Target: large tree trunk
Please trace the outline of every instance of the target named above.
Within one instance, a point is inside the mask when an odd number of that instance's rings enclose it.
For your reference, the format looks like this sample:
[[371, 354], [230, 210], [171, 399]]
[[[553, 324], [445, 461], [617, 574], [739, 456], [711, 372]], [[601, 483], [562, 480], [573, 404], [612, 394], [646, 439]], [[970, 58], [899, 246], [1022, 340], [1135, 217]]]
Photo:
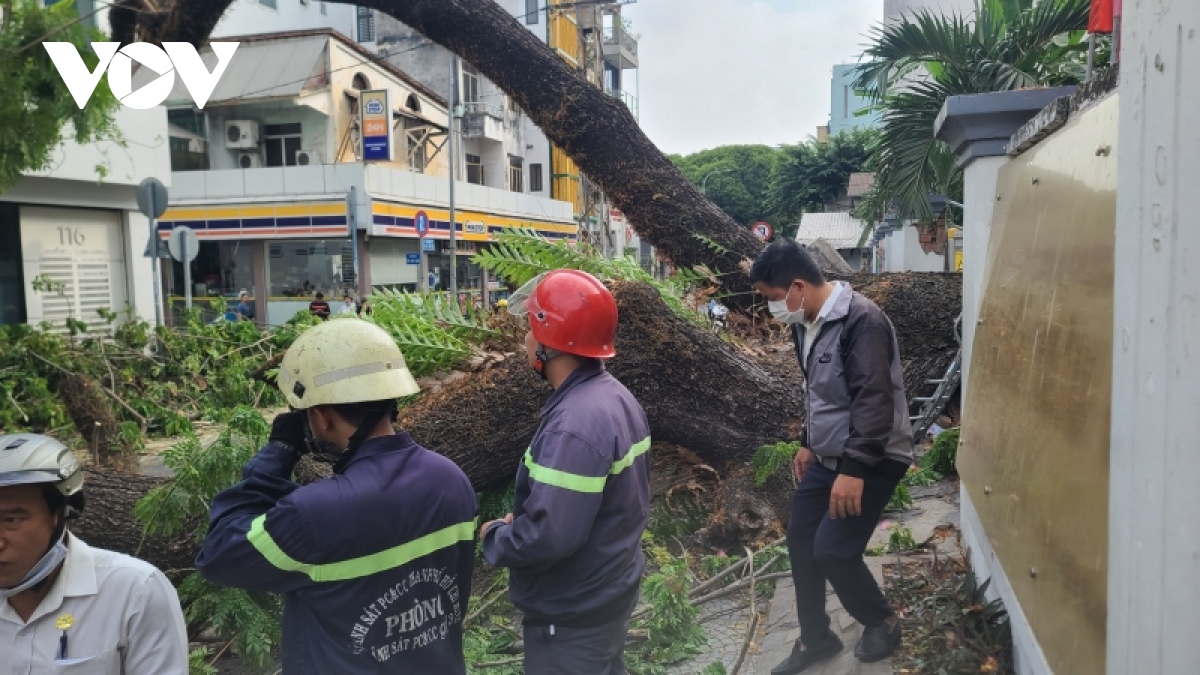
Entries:
[[87, 501], [82, 518], [71, 524], [71, 531], [90, 545], [137, 556], [150, 562], [173, 578], [194, 567], [194, 561], [198, 546], [195, 537], [196, 527], [189, 527], [172, 537], [145, 537], [140, 524], [133, 514], [133, 505], [151, 490], [166, 483], [166, 479], [89, 466], [85, 471], [85, 493]]
[[[750, 356], [704, 328], [680, 318], [665, 305], [653, 287], [640, 283], [620, 283], [612, 287], [621, 313], [617, 341], [618, 356], [609, 363], [609, 370], [635, 395], [645, 408], [655, 439], [691, 449], [715, 466], [745, 457], [760, 445], [799, 434], [800, 420], [799, 384], [776, 376]], [[534, 374], [522, 354], [512, 356], [493, 369], [452, 382], [403, 410], [398, 424], [422, 444], [451, 458], [463, 468], [478, 489], [510, 479], [537, 426], [537, 411], [550, 394], [550, 388]]]
[[[554, 144], [562, 148], [628, 217], [638, 234], [665, 254], [676, 265], [687, 269], [701, 264], [721, 273], [728, 291], [749, 291], [742, 263], [754, 259], [763, 244], [698, 191], [650, 141], [626, 107], [591, 84], [516, 19], [490, 0], [356, 0], [355, 4], [385, 12], [462, 57], [513, 98]], [[122, 42], [187, 41], [197, 45], [204, 42], [233, 0], [176, 0], [159, 13], [151, 12], [143, 0], [120, 0], [109, 13], [114, 38]], [[753, 296], [747, 293], [732, 296], [731, 303], [745, 309]]]

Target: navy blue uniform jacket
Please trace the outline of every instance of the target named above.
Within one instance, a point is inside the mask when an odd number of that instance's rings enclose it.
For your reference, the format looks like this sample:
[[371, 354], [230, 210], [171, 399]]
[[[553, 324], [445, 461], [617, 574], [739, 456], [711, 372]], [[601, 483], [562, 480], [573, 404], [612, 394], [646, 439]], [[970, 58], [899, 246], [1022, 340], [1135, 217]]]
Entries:
[[640, 542], [649, 517], [648, 451], [651, 443], [649, 425], [643, 410], [631, 393], [596, 360], [577, 369], [550, 398], [541, 411], [541, 423], [517, 473], [512, 525], [491, 526], [484, 537], [484, 555], [489, 563], [510, 568], [510, 598], [524, 614], [526, 623], [584, 627], [604, 624], [623, 615], [635, 605], [645, 564]]
[[203, 578], [221, 585], [283, 594], [283, 672], [290, 675], [375, 674], [463, 675], [462, 623], [467, 610], [474, 556], [475, 492], [463, 472], [449, 460], [416, 444], [405, 434], [364, 441], [341, 474], [301, 488], [290, 480], [297, 457], [288, 445], [271, 441], [245, 466], [241, 483], [215, 496], [209, 529], [196, 564]]

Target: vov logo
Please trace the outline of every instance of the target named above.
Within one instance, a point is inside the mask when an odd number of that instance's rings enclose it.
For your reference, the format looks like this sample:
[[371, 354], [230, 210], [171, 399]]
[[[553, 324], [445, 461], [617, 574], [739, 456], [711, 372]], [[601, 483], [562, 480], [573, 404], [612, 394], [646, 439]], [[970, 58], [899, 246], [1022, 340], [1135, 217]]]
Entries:
[[[202, 109], [212, 93], [240, 43], [236, 42], [209, 43], [218, 61], [210, 73], [193, 45], [183, 42], [163, 42], [163, 49], [149, 43], [132, 43], [121, 47], [119, 42], [95, 42], [90, 44], [100, 59], [96, 69], [89, 71], [81, 56], [70, 42], [42, 42], [79, 108], [83, 109], [92, 96], [101, 77], [107, 72], [109, 89], [122, 104], [134, 109], [149, 109], [161, 104], [171, 94], [177, 72], [198, 108]], [[160, 76], [134, 91], [132, 83], [133, 64], [134, 60]]]

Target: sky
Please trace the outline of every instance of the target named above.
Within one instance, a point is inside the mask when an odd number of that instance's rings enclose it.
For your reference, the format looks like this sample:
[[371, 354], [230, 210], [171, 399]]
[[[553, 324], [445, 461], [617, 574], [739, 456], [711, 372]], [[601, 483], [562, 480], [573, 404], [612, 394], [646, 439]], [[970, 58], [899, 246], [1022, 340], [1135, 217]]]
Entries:
[[728, 144], [778, 144], [802, 142], [828, 121], [832, 65], [857, 61], [868, 30], [882, 19], [883, 0], [639, 0], [621, 9], [639, 35], [640, 119], [645, 132], [665, 153], [687, 153]]

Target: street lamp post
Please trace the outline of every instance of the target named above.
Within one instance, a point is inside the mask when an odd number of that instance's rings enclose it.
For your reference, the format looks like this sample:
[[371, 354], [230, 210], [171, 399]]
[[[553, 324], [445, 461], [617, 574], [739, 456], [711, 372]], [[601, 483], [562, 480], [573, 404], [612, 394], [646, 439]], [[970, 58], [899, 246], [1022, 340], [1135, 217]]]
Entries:
[[733, 172], [736, 170], [731, 168], [729, 169], [718, 169], [708, 173], [702, 181], [701, 190], [702, 194], [707, 196], [706, 187], [707, 179], [713, 175], [720, 173]]

